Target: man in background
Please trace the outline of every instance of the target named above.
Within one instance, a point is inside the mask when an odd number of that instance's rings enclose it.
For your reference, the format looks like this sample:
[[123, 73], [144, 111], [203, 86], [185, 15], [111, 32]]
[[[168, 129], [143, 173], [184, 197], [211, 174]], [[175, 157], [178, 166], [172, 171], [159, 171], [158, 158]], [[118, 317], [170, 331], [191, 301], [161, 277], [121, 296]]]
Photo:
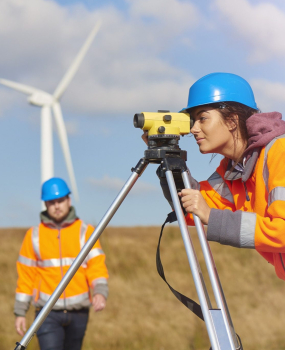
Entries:
[[[18, 278], [14, 311], [16, 317], [15, 326], [19, 335], [23, 336], [26, 329], [26, 313], [32, 300], [36, 308], [36, 316], [47, 301], [94, 230], [92, 226], [86, 224], [76, 216], [75, 207], [71, 206], [70, 191], [65, 181], [59, 178], [51, 178], [42, 185], [42, 199], [45, 203], [47, 209], [40, 214], [41, 222], [38, 226], [33, 227], [28, 230], [24, 238], [17, 263]], [[105, 263], [105, 255], [98, 240], [56, 303], [37, 333], [41, 350], [61, 350], [65, 349], [74, 350], [80, 350], [88, 321], [89, 308], [91, 304], [95, 312], [105, 309], [108, 292], [108, 273]]]

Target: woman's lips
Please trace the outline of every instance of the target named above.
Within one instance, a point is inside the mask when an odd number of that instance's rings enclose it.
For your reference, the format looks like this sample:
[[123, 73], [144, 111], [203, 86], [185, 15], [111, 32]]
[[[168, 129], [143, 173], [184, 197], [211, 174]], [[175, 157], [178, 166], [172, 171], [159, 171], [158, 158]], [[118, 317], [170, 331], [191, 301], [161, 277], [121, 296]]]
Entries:
[[197, 138], [196, 140], [197, 144], [199, 144], [205, 139], [203, 138]]

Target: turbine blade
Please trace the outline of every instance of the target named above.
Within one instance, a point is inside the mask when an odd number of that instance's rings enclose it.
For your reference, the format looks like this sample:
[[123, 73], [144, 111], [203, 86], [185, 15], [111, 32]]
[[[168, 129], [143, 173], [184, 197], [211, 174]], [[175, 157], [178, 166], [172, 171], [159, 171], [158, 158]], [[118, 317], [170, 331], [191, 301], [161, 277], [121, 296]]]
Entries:
[[71, 157], [66, 130], [62, 115], [60, 104], [56, 101], [52, 106], [58, 132], [59, 138], [63, 152], [70, 180], [72, 191], [76, 200], [77, 200], [78, 202], [79, 198], [75, 177], [72, 162]]
[[42, 92], [42, 91], [32, 87], [19, 83], [14, 82], [9, 80], [4, 79], [0, 79], [0, 83], [15, 90], [19, 91], [28, 95], [32, 94], [36, 92]]
[[101, 21], [99, 21], [95, 26], [89, 35], [79, 52], [70, 67], [57, 87], [53, 95], [55, 99], [59, 99], [62, 95], [73, 78], [77, 71], [89, 48], [99, 29], [101, 25]]
[[54, 176], [53, 161], [53, 148], [52, 125], [52, 121], [51, 110], [50, 106], [43, 106], [41, 110], [41, 179], [42, 183]]

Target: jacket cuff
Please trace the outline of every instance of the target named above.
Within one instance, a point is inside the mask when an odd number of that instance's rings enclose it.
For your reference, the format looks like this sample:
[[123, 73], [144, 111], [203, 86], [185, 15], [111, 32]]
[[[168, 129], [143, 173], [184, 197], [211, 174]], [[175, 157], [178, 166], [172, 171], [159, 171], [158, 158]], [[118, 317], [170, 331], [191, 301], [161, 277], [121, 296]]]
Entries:
[[224, 245], [228, 245], [240, 248], [241, 246], [240, 231], [241, 233], [241, 216], [242, 212], [240, 211], [233, 212], [229, 210], [224, 210], [216, 209], [212, 208], [210, 214], [207, 231], [207, 237], [208, 241], [214, 241]]
[[14, 315], [17, 316], [25, 317], [27, 311], [28, 311], [30, 302], [23, 302], [16, 300], [15, 299], [14, 310]]
[[97, 294], [101, 294], [102, 295], [107, 299], [109, 293], [109, 289], [107, 284], [96, 284], [95, 289], [94, 287], [93, 295]]

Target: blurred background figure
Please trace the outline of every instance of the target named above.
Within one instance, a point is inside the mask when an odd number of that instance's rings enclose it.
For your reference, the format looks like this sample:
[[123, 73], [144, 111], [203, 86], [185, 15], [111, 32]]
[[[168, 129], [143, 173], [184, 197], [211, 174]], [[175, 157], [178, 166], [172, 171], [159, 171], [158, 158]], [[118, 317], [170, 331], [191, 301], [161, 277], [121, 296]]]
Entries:
[[[60, 178], [52, 178], [42, 184], [42, 199], [45, 203], [47, 209], [40, 214], [41, 223], [29, 229], [24, 238], [17, 263], [18, 278], [14, 311], [16, 318], [15, 325], [17, 333], [23, 336], [26, 329], [26, 313], [32, 300], [36, 308], [36, 317], [47, 301], [78, 254], [94, 230], [92, 226], [86, 224], [76, 216], [75, 208], [71, 204], [70, 191], [65, 181]], [[95, 312], [105, 309], [108, 292], [108, 273], [105, 263], [105, 255], [98, 240], [68, 285], [37, 333], [41, 350], [54, 349], [63, 349], [76, 350], [81, 348], [88, 320], [89, 308], [91, 304]]]

